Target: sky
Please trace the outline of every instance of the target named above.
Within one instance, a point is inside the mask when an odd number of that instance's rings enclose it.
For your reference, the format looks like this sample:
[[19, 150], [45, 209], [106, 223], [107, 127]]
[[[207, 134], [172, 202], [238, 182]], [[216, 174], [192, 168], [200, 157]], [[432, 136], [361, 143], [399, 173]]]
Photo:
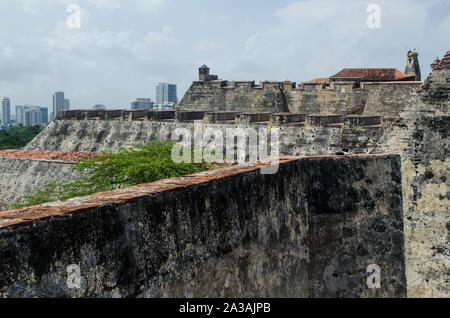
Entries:
[[[285, 0], [267, 1], [252, 0], [0, 0], [0, 96], [11, 97], [13, 106], [27, 104], [51, 107], [53, 92], [62, 89], [70, 100], [72, 109], [87, 109], [96, 104], [103, 104], [112, 109], [127, 108], [136, 97], [155, 97], [155, 87], [160, 81], [178, 84], [178, 98], [182, 97], [192, 82], [198, 78], [198, 68], [205, 63], [223, 80], [290, 80], [298, 83], [320, 77], [328, 77], [347, 67], [394, 67], [404, 72], [407, 50], [418, 49], [423, 78], [429, 73], [430, 65], [436, 57], [442, 57], [450, 47], [450, 0], [303, 0], [299, 1]], [[69, 27], [67, 20], [74, 14], [66, 10], [70, 4], [76, 4], [81, 10], [80, 28]], [[380, 11], [379, 28], [368, 27], [367, 20], [373, 14], [367, 10], [371, 4], [378, 4]]]

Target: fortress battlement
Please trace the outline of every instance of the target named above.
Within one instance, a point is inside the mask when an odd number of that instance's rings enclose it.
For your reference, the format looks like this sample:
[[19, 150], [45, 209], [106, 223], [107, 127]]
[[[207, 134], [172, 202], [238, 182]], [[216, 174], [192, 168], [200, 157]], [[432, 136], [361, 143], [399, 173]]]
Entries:
[[401, 81], [371, 82], [362, 82], [357, 79], [353, 80], [334, 81], [328, 84], [317, 82], [300, 82], [300, 83], [289, 81], [261, 81], [257, 84], [255, 80], [249, 81], [229, 81], [225, 80], [205, 81], [194, 81], [192, 86], [199, 87], [204, 87], [221, 88], [225, 90], [232, 90], [245, 88], [257, 90], [266, 89], [274, 89], [278, 90], [281, 89], [291, 91], [299, 91], [322, 90], [328, 91], [340, 89], [342, 87], [349, 87], [355, 90], [360, 90], [369, 89], [373, 86], [401, 86], [406, 87], [413, 86], [419, 88], [423, 82], [411, 81]]
[[355, 89], [364, 89], [365, 86], [382, 85], [394, 85], [407, 86], [411, 85], [420, 86], [421, 82], [420, 81], [406, 80], [365, 80], [363, 78], [355, 76], [354, 77], [348, 76], [335, 76], [327, 79], [303, 82], [299, 82], [299, 83], [287, 80], [281, 81], [276, 81], [260, 80], [258, 84], [256, 80], [236, 80], [232, 81], [215, 79], [213, 80], [202, 80], [194, 81], [192, 85], [199, 86], [208, 86], [226, 89], [248, 88], [259, 89], [273, 89], [296, 90], [310, 90], [310, 88], [329, 90], [333, 90], [335, 86], [350, 86]]
[[258, 85], [253, 81], [194, 81], [176, 108], [181, 110], [202, 111], [264, 112], [281, 113], [287, 112], [296, 113], [341, 114], [396, 116], [404, 106], [405, 101], [412, 97], [420, 89], [422, 82], [411, 81], [397, 82], [375, 82], [343, 81], [339, 80], [328, 83], [322, 82], [306, 82], [298, 84], [290, 81], [276, 82], [261, 81]]
[[264, 123], [271, 126], [280, 126], [297, 124], [304, 126], [324, 126], [337, 124], [352, 127], [360, 127], [377, 125], [381, 125], [383, 116], [379, 115], [353, 115], [319, 114], [293, 113], [281, 113], [261, 112], [197, 111], [182, 110], [174, 111], [142, 110], [68, 110], [59, 112], [56, 121], [127, 121], [150, 122], [187, 123], [192, 123], [195, 121], [201, 121], [205, 124], [221, 124], [248, 125], [258, 123]]

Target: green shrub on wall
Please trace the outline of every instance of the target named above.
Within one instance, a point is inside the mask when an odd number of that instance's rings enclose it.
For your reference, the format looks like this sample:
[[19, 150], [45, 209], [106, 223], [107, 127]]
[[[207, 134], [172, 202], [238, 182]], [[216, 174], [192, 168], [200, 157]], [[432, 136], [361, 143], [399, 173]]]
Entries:
[[75, 165], [74, 169], [86, 172], [86, 176], [70, 183], [64, 184], [55, 182], [47, 184], [45, 188], [34, 192], [31, 195], [23, 197], [13, 208], [18, 208], [41, 204], [48, 202], [68, 199], [100, 192], [110, 191], [135, 185], [149, 183], [160, 180], [194, 173], [208, 170], [213, 167], [205, 163], [174, 163], [172, 159], [171, 154], [174, 143], [170, 141], [163, 142], [157, 141], [145, 146], [136, 146], [130, 149], [123, 149], [117, 153], [103, 154], [93, 159], [85, 160], [80, 162]]

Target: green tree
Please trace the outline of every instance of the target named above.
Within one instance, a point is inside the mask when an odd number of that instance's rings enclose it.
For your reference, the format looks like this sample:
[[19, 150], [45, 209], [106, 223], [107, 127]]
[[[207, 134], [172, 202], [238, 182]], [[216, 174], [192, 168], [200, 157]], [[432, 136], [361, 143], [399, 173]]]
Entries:
[[35, 136], [41, 132], [43, 128], [39, 126], [35, 126], [29, 127], [20, 126], [18, 127], [12, 127], [8, 129], [4, 130], [0, 130], [0, 150], [11, 149], [18, 149], [23, 147], [31, 141]]

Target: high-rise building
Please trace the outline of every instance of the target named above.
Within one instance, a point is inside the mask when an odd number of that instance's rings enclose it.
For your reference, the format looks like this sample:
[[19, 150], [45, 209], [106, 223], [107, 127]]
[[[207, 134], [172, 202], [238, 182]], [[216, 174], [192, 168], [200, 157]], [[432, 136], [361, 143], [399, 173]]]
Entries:
[[41, 125], [43, 124], [42, 117], [42, 113], [40, 109], [28, 109], [24, 111], [24, 120], [25, 118], [24, 126], [36, 126]]
[[16, 123], [19, 124], [24, 124], [24, 107], [26, 106], [17, 106], [15, 107], [16, 113]]
[[11, 122], [11, 113], [10, 115], [11, 102], [9, 98], [8, 97], [4, 97], [2, 101], [2, 112], [1, 123], [4, 124], [10, 124]]
[[59, 112], [65, 109], [65, 105], [64, 92], [60, 91], [58, 91], [53, 94], [53, 112], [55, 119], [58, 113]]
[[[27, 105], [23, 106], [16, 106], [16, 122], [25, 126], [31, 126], [38, 125], [47, 124], [49, 119], [48, 116], [48, 108], [39, 106], [32, 106]], [[39, 114], [36, 113], [41, 113]]]
[[175, 84], [161, 83], [160, 84], [156, 86], [156, 104], [160, 105], [169, 104], [171, 103], [176, 104], [178, 103], [177, 92], [177, 87]]
[[49, 122], [48, 108], [46, 107], [40, 107], [40, 110], [42, 114], [42, 124], [48, 124]]
[[152, 110], [154, 105], [154, 102], [149, 98], [138, 98], [133, 102], [131, 104], [131, 108], [134, 109], [145, 109]]
[[63, 110], [69, 110], [70, 108], [70, 100], [68, 99], [64, 99], [63, 108]]

